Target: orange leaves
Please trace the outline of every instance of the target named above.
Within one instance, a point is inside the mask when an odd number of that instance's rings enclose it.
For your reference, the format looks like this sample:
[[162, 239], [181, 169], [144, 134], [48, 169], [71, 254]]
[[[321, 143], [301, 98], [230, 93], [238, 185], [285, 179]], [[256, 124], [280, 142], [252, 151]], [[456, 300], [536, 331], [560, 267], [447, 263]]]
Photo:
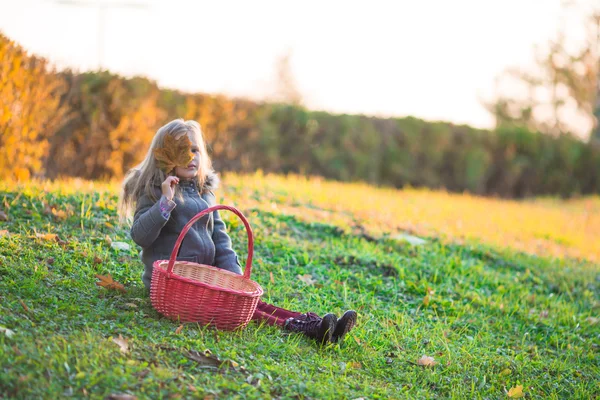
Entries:
[[119, 338], [112, 338], [112, 341], [119, 346], [121, 352], [125, 354], [129, 353], [129, 345], [128, 340], [124, 338], [119, 334]]
[[417, 361], [417, 365], [419, 365], [425, 367], [432, 367], [436, 365], [438, 363], [433, 359], [435, 358], [428, 356], [424, 355], [418, 360]]
[[507, 393], [507, 396], [510, 398], [520, 398], [524, 396], [523, 389], [523, 385], [517, 385], [516, 387], [512, 387]]
[[167, 173], [171, 171], [176, 167], [186, 167], [192, 161], [194, 156], [191, 150], [191, 142], [188, 136], [184, 135], [178, 139], [176, 139], [171, 135], [165, 135], [164, 140], [163, 147], [154, 150], [154, 155], [160, 168]]
[[58, 238], [59, 237], [55, 234], [49, 233], [44, 234], [40, 233], [36, 233], [35, 237], [42, 240], [49, 241], [57, 240]]
[[71, 214], [72, 216], [72, 211], [70, 210], [66, 211], [62, 209], [59, 209], [59, 206], [55, 204], [44, 204], [44, 208], [43, 213], [46, 215], [51, 216], [53, 217], [55, 221], [63, 221], [67, 219]]
[[122, 284], [113, 280], [112, 276], [109, 274], [106, 276], [100, 275], [98, 274], [94, 276], [101, 280], [96, 282], [96, 285], [103, 287], [109, 290], [116, 290], [125, 293], [126, 290]]
[[4, 60], [0, 67], [0, 131], [2, 135], [0, 142], [0, 179], [11, 178], [20, 181], [30, 180], [31, 175], [43, 170], [43, 160], [49, 147], [48, 139], [52, 137], [61, 125], [66, 121], [67, 104], [60, 101], [61, 95], [67, 90], [64, 77], [47, 70], [45, 59], [28, 55], [20, 46], [0, 34], [0, 59]]

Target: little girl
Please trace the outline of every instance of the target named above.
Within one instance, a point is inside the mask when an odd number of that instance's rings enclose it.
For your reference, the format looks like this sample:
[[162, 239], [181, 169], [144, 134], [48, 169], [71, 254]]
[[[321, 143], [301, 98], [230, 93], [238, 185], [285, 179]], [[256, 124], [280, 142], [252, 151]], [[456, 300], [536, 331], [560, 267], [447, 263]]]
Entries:
[[[217, 203], [213, 191], [217, 188], [219, 181], [207, 153], [200, 126], [197, 122], [176, 119], [161, 127], [155, 135], [145, 159], [136, 167], [129, 171], [124, 181], [118, 210], [123, 220], [129, 219], [134, 209], [131, 237], [142, 249], [141, 258], [145, 266], [142, 280], [146, 288], [150, 288], [154, 260], [167, 260], [183, 227], [198, 213]], [[210, 265], [240, 274], [242, 270], [223, 221], [217, 210], [200, 219], [188, 232], [181, 246], [177, 259], [201, 264]], [[356, 324], [357, 314], [354, 310], [346, 311], [339, 320], [334, 314], [327, 314], [322, 318], [311, 312], [303, 314], [287, 310], [259, 301], [252, 319], [280, 326], [286, 330], [303, 333], [321, 343], [343, 341], [345, 335]]]

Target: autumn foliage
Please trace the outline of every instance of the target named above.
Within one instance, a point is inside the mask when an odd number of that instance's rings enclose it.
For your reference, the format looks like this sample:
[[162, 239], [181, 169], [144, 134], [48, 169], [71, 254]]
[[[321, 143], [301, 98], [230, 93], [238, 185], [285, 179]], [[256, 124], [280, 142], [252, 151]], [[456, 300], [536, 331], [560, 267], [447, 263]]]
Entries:
[[509, 197], [522, 197], [546, 194], [568, 196], [600, 192], [600, 146], [596, 143], [585, 143], [567, 134], [552, 136], [513, 126], [490, 131], [440, 122], [428, 122], [411, 117], [385, 119], [354, 115], [335, 115], [323, 112], [311, 112], [298, 105], [264, 104], [245, 100], [160, 89], [153, 81], [139, 77], [127, 79], [104, 71], [83, 73], [51, 71], [45, 60], [28, 55], [18, 46], [0, 33], [0, 179], [9, 177], [24, 179], [34, 176], [49, 178], [78, 177], [89, 179], [122, 178], [127, 170], [142, 160], [158, 127], [175, 118], [194, 119], [201, 124], [215, 168], [219, 171], [250, 172], [259, 169], [266, 172], [308, 174], [344, 181], [366, 181], [372, 184], [399, 187], [410, 185]]
[[32, 175], [44, 174], [44, 160], [47, 154], [50, 141], [68, 118], [68, 107], [60, 101], [66, 88], [64, 80], [49, 69], [45, 59], [29, 55], [17, 44], [0, 34], [0, 179], [5, 178], [27, 179]]

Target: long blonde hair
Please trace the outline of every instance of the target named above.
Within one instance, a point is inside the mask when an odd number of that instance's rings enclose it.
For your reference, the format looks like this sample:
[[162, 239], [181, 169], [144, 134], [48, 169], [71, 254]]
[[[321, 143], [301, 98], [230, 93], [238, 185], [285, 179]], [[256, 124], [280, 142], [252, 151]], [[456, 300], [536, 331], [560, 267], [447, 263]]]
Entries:
[[[198, 173], [194, 179], [200, 193], [208, 175], [213, 172], [212, 163], [207, 152], [206, 146], [199, 123], [193, 120], [184, 121], [181, 117], [166, 124], [157, 130], [149, 149], [143, 161], [138, 165], [128, 171], [124, 179], [118, 209], [121, 222], [130, 222], [138, 199], [145, 194], [153, 201], [159, 201], [155, 191], [169, 175], [174, 175], [174, 170], [167, 174], [158, 167], [154, 154], [154, 150], [162, 146], [166, 135], [170, 135], [177, 139], [186, 134], [194, 135], [200, 152], [200, 159], [198, 169]], [[175, 188], [175, 196], [183, 201], [178, 184]]]

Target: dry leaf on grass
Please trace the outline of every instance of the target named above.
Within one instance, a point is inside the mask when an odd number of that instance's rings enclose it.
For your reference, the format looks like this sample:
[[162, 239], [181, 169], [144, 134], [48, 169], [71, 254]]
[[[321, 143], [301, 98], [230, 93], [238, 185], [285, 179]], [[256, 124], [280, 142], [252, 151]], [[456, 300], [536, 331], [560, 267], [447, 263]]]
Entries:
[[40, 233], [37, 233], [35, 236], [36, 238], [49, 241], [56, 240], [58, 238], [56, 234], [48, 233], [44, 234]]
[[127, 339], [123, 338], [121, 334], [120, 333], [118, 338], [112, 338], [112, 341], [117, 344], [120, 348], [120, 351], [123, 353], [127, 354], [129, 351], [129, 347]]
[[63, 221], [67, 219], [68, 215], [64, 210], [58, 210], [52, 209], [52, 215], [58, 220]]
[[270, 282], [274, 284], [275, 282], [274, 277], [272, 272], [270, 272]]
[[507, 396], [510, 398], [520, 398], [524, 396], [523, 389], [523, 385], [517, 385], [516, 387], [512, 387], [507, 393]]
[[159, 168], [160, 168], [167, 173], [171, 171], [176, 167], [186, 167], [193, 160], [194, 155], [191, 151], [191, 142], [188, 136], [184, 135], [178, 139], [171, 135], [166, 135], [164, 138], [163, 147], [154, 150], [154, 155], [158, 163]]
[[303, 282], [308, 285], [312, 285], [316, 283], [317, 281], [313, 279], [312, 275], [308, 274], [303, 274], [305, 275], [297, 275], [297, 278]]
[[216, 369], [223, 363], [219, 359], [213, 356], [210, 350], [206, 350], [202, 353], [195, 350], [189, 350], [185, 356], [189, 359], [197, 362], [201, 367], [212, 368]]
[[124, 287], [121, 283], [114, 281], [111, 275], [109, 274], [106, 276], [100, 275], [98, 274], [94, 276], [101, 280], [96, 282], [96, 285], [109, 289], [117, 290], [124, 293], [126, 291]]
[[26, 312], [30, 313], [31, 311], [27, 305], [25, 304], [23, 300], [19, 299], [19, 301], [21, 305]]
[[424, 306], [428, 306], [430, 302], [430, 295], [428, 294], [424, 297], [423, 302], [423, 304]]
[[240, 366], [238, 363], [232, 360], [225, 360], [223, 361], [212, 355], [211, 351], [207, 349], [202, 353], [194, 350], [190, 350], [183, 355], [189, 359], [195, 361], [202, 367], [214, 369], [223, 368], [231, 368], [235, 370], [239, 367], [241, 370], [245, 370], [245, 368]]
[[111, 248], [118, 250], [126, 251], [130, 250], [130, 246], [128, 243], [122, 242], [112, 242], [110, 246], [111, 246]]
[[8, 221], [8, 216], [4, 211], [0, 211], [0, 221]]
[[417, 365], [428, 367], [426, 366], [434, 366], [438, 363], [433, 359], [435, 358], [423, 355], [418, 361], [417, 359]]
[[10, 338], [11, 337], [16, 333], [10, 329], [7, 328], [3, 326], [0, 326], [0, 333], [4, 333], [6, 336]]
[[184, 327], [183, 323], [182, 325], [181, 325], [175, 330], [175, 334], [180, 334]]
[[5, 236], [9, 236], [10, 234], [8, 230], [0, 230], [0, 237]]
[[107, 400], [137, 400], [137, 397], [133, 395], [125, 394], [110, 394], [104, 399]]

